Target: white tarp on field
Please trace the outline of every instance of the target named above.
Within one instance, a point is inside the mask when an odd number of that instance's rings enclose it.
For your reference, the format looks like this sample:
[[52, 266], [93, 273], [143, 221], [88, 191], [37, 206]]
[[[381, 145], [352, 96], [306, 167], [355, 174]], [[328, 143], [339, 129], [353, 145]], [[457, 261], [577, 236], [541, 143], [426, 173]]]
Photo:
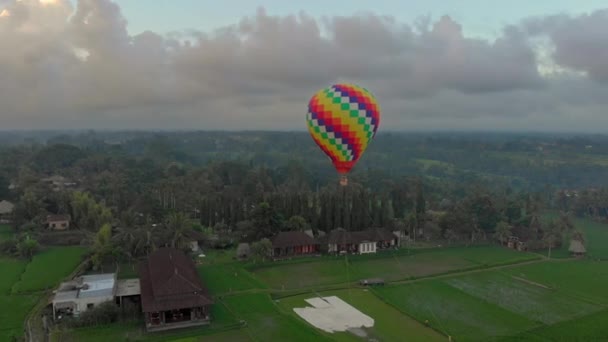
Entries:
[[346, 331], [351, 328], [359, 328], [363, 327], [370, 328], [374, 326], [374, 320], [370, 317], [364, 314], [339, 298], [335, 296], [328, 297], [316, 297], [305, 300], [314, 307], [298, 308], [293, 309], [297, 314], [312, 325], [320, 329], [329, 333]]

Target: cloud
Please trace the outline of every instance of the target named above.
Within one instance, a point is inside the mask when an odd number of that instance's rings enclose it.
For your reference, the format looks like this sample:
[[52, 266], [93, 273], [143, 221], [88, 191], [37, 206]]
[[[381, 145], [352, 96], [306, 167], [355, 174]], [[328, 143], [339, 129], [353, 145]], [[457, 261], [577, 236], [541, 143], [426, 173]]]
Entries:
[[[608, 89], [589, 80], [608, 81], [606, 50], [606, 11], [578, 17], [558, 16], [530, 19], [523, 23], [506, 27], [494, 40], [474, 39], [464, 36], [461, 25], [449, 17], [422, 20], [413, 25], [398, 22], [392, 17], [365, 13], [344, 17], [314, 18], [304, 13], [287, 16], [271, 16], [264, 9], [231, 25], [214, 31], [162, 35], [149, 31], [130, 36], [118, 5], [108, 0], [80, 0], [74, 8], [69, 0], [0, 0], [0, 11], [11, 14], [0, 16], [0, 121], [0, 128], [170, 128], [225, 129], [304, 129], [304, 115], [309, 97], [320, 88], [339, 81], [358, 82], [372, 90], [380, 100], [386, 129], [528, 129], [534, 125], [540, 130], [576, 129], [591, 130], [608, 121], [600, 114], [608, 96]], [[589, 77], [566, 73], [538, 73], [543, 66], [534, 37], [548, 37], [552, 45], [551, 62], [566, 70], [585, 72]]]

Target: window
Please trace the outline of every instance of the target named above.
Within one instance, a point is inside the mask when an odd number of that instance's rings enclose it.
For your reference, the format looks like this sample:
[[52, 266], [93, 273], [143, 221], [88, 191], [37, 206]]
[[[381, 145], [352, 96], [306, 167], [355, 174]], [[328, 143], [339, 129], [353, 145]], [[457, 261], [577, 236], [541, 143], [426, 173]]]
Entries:
[[87, 309], [92, 309], [94, 306], [94, 304], [92, 303], [88, 303], [87, 305]]
[[67, 223], [62, 223], [62, 225], [61, 226], [65, 228], [67, 225]]

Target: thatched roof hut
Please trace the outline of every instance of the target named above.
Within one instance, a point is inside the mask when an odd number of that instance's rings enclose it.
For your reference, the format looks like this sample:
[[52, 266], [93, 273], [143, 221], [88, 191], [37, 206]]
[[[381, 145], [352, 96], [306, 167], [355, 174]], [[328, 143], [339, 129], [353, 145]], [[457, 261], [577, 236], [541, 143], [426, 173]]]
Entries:
[[572, 255], [579, 256], [586, 254], [586, 249], [583, 243], [579, 240], [574, 240], [574, 239], [570, 241], [569, 251]]

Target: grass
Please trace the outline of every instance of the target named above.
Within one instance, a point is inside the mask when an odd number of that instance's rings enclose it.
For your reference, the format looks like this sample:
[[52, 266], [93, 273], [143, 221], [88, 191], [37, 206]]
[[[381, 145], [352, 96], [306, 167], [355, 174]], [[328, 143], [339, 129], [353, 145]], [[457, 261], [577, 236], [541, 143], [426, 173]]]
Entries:
[[14, 295], [10, 296], [6, 295], [0, 295], [0, 316], [0, 341], [10, 341], [12, 336], [18, 337], [23, 335], [23, 327], [24, 321], [28, 313], [36, 303], [38, 299], [38, 296], [22, 295]]
[[576, 219], [574, 223], [577, 228], [582, 229], [585, 235], [587, 254], [587, 256], [593, 259], [599, 259], [608, 260], [608, 225], [603, 223], [596, 222], [590, 219]]
[[5, 225], [1, 224], [0, 227], [0, 241], [3, 241], [9, 239], [13, 234], [14, 236], [14, 231], [9, 225]]
[[12, 287], [16, 282], [18, 282], [21, 275], [24, 271], [26, 267], [26, 262], [21, 260], [14, 259], [8, 258], [0, 258], [0, 295], [5, 294], [9, 294]]
[[508, 274], [531, 280], [545, 285], [574, 297], [593, 303], [608, 305], [608, 261], [572, 260], [574, 261], [564, 261], [548, 262], [521, 266], [505, 270]]
[[199, 273], [204, 283], [212, 294], [216, 295], [246, 290], [264, 288], [262, 284], [252, 277], [252, 275], [237, 264], [231, 263], [233, 264], [202, 265], [198, 266]]
[[446, 283], [468, 294], [528, 318], [528, 319], [546, 324], [553, 324], [561, 321], [573, 319], [582, 316], [601, 310], [601, 307], [546, 288], [522, 281], [500, 272], [485, 272], [481, 273], [448, 279]]
[[272, 288], [277, 289], [291, 289], [311, 287], [322, 285], [327, 285], [339, 283], [345, 283], [349, 281], [353, 281], [356, 279], [350, 279], [344, 258], [323, 258], [322, 261], [296, 263], [278, 264], [274, 266], [271, 265], [253, 270], [255, 276]]
[[[369, 291], [362, 289], [351, 289], [349, 290], [344, 290], [324, 292], [319, 295], [324, 296], [336, 296], [353, 306], [363, 313], [374, 319], [374, 327], [366, 330], [369, 336], [381, 341], [397, 341], [401, 340], [408, 341], [445, 341], [446, 337], [425, 326], [382, 301]], [[308, 294], [285, 298], [280, 299], [280, 306], [287, 312], [301, 320], [293, 310], [294, 308], [311, 306], [304, 300], [317, 295], [313, 293]], [[326, 334], [336, 341], [360, 341], [360, 339], [347, 332]]]
[[30, 263], [26, 267], [25, 272], [21, 275], [21, 279], [13, 286], [12, 293], [29, 293], [48, 289], [57, 286], [61, 280], [72, 272], [81, 261], [85, 248], [78, 246], [72, 246], [68, 247], [54, 247], [35, 255]]
[[229, 309], [240, 319], [247, 321], [247, 330], [254, 340], [263, 341], [288, 341], [292, 342], [301, 341], [305, 342], [310, 341], [331, 341], [331, 340], [307, 325], [291, 316], [281, 313], [277, 308], [268, 295], [260, 294], [250, 294], [246, 295], [231, 296], [224, 299]]
[[514, 342], [519, 341], [542, 342], [577, 342], [600, 341], [605, 341], [608, 334], [608, 310], [573, 320], [560, 323], [550, 326], [538, 328], [533, 330], [522, 333], [518, 335], [505, 338], [498, 340], [501, 342]]
[[539, 259], [538, 255], [514, 251], [509, 249], [492, 246], [481, 246], [479, 247], [464, 247], [422, 250], [414, 250], [408, 255], [408, 251], [403, 249], [396, 252], [383, 252], [382, 254], [341, 257], [325, 257], [293, 262], [273, 263], [251, 268], [256, 277], [267, 284], [270, 288], [284, 290], [314, 287], [355, 282], [362, 278], [381, 277], [389, 281], [403, 280], [451, 272], [459, 270], [471, 269], [503, 264], [507, 264]]
[[441, 281], [426, 281], [421, 283], [383, 288], [378, 288], [374, 290], [380, 297], [394, 305], [402, 311], [423, 322], [427, 321], [430, 326], [458, 340], [473, 341], [482, 341], [495, 336], [507, 336], [533, 328], [538, 324], [527, 318], [509, 311], [468, 294]]

